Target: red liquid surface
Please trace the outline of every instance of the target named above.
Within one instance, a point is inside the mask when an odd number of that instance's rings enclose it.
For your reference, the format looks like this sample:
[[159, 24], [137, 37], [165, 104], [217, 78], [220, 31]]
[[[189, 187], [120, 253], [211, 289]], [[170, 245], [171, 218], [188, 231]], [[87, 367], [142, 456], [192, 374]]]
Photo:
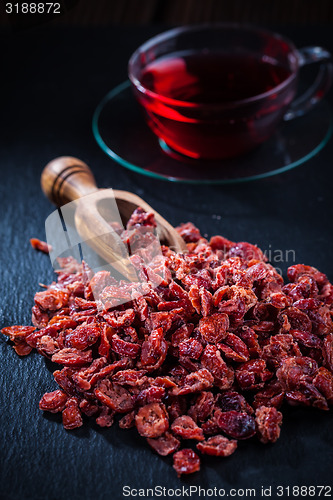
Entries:
[[183, 101], [208, 104], [225, 103], [250, 98], [270, 90], [286, 79], [291, 74], [286, 69], [278, 65], [274, 59], [257, 57], [250, 53], [242, 52], [238, 54], [220, 53], [189, 53], [182, 56], [162, 58], [151, 63], [145, 68], [141, 78], [142, 84], [149, 89], [160, 95], [174, 99]]
[[[273, 89], [290, 76], [290, 71], [278, 64], [275, 60], [268, 57], [259, 57], [248, 52], [237, 52], [233, 54], [223, 52], [211, 53], [194, 53], [188, 52], [175, 54], [154, 61], [145, 67], [140, 79], [144, 87], [163, 97], [194, 104], [193, 108], [178, 107], [167, 100], [144, 95], [139, 98], [146, 109], [149, 124], [156, 134], [175, 150], [193, 157], [217, 158], [234, 156], [250, 149], [262, 142], [272, 133], [275, 123], [281, 116], [294, 95], [294, 89], [271, 95], [255, 103], [240, 107], [231, 105], [236, 101], [252, 98]], [[201, 110], [200, 104], [216, 105]], [[220, 111], [223, 104], [228, 104], [225, 110]]]

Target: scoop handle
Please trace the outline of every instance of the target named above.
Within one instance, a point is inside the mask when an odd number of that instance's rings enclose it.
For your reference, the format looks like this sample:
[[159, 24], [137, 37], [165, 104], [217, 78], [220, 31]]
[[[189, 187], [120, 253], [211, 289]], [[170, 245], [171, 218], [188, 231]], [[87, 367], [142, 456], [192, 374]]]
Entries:
[[68, 156], [63, 156], [53, 160], [46, 165], [41, 175], [41, 186], [43, 191], [50, 201], [56, 205], [61, 206], [76, 199], [94, 192], [98, 190], [93, 174], [87, 164], [77, 158]]

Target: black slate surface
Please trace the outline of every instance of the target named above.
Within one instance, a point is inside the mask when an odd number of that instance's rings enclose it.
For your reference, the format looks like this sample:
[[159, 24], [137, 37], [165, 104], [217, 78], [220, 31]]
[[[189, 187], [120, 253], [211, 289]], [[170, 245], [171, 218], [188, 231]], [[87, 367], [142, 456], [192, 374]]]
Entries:
[[[40, 192], [39, 179], [42, 168], [53, 157], [68, 154], [80, 157], [93, 168], [98, 184], [137, 192], [173, 224], [191, 220], [208, 235], [222, 234], [233, 240], [252, 241], [266, 250], [295, 250], [296, 262], [314, 265], [333, 279], [332, 238], [333, 205], [332, 200], [332, 140], [316, 158], [288, 173], [248, 184], [229, 186], [185, 186], [155, 181], [129, 172], [109, 160], [99, 149], [92, 136], [91, 119], [95, 107], [106, 92], [126, 78], [126, 63], [132, 51], [145, 39], [162, 29], [158, 27], [144, 28], [74, 29], [58, 30], [42, 27], [33, 30], [1, 35], [1, 49], [0, 136], [1, 201], [0, 238], [1, 327], [12, 324], [29, 324], [34, 293], [39, 289], [39, 282], [49, 283], [54, 277], [48, 257], [31, 250], [29, 237], [44, 237], [44, 221], [53, 208]], [[122, 499], [125, 485], [135, 489], [160, 487], [175, 488], [195, 486], [205, 488], [256, 488], [256, 497], [261, 498], [261, 486], [273, 488], [272, 498], [277, 498], [275, 486], [331, 485], [332, 443], [332, 414], [313, 410], [290, 409], [286, 411], [280, 439], [274, 446], [264, 446], [255, 441], [242, 442], [236, 454], [224, 460], [205, 459], [201, 472], [187, 478], [177, 479], [169, 458], [164, 459], [154, 454], [135, 431], [124, 431], [115, 426], [104, 430], [88, 420], [83, 428], [70, 432], [63, 429], [59, 416], [45, 415], [37, 408], [42, 393], [56, 389], [51, 364], [35, 353], [21, 360], [4, 338], [0, 337], [0, 498], [4, 500], [91, 500]], [[279, 30], [294, 39], [297, 45], [321, 44], [333, 51], [333, 37], [330, 28], [279, 26]], [[283, 270], [294, 262], [283, 262]], [[158, 498], [149, 493], [145, 498]], [[332, 91], [328, 100], [332, 103]]]

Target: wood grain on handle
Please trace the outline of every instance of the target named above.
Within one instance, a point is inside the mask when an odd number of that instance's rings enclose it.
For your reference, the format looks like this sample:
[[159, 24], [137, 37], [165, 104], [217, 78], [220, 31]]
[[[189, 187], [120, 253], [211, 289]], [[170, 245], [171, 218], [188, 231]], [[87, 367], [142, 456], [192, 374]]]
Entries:
[[41, 182], [42, 190], [52, 203], [58, 206], [61, 206], [76, 199], [97, 191], [96, 183], [93, 175], [87, 164], [77, 158], [68, 156], [64, 156], [55, 159], [47, 164], [42, 173], [41, 178]]
[[102, 200], [109, 200], [109, 190], [101, 189], [91, 197], [84, 198], [78, 201], [75, 213], [75, 225], [78, 232], [82, 239], [100, 256], [126, 278], [132, 281], [137, 281], [137, 274], [129, 259], [128, 248], [122, 241], [118, 234], [114, 231], [98, 210], [98, 203]]
[[[123, 191], [113, 190], [111, 195], [109, 189], [98, 189], [93, 175], [89, 167], [79, 159], [72, 157], [59, 157], [47, 164], [42, 173], [41, 180], [42, 189], [48, 198], [59, 207], [73, 200], [77, 200], [75, 214], [75, 226], [81, 238], [99, 255], [125, 277], [133, 281], [137, 280], [136, 272], [128, 257], [128, 249], [119, 236], [110, 226], [110, 222], [116, 217], [110, 210], [110, 196], [114, 196], [122, 221], [125, 226], [135, 208], [141, 207], [147, 212], [153, 212], [157, 225], [157, 234], [160, 241], [178, 252], [186, 252], [187, 248], [185, 242], [176, 230], [157, 212], [147, 203], [134, 193]], [[93, 193], [93, 196], [86, 196]]]

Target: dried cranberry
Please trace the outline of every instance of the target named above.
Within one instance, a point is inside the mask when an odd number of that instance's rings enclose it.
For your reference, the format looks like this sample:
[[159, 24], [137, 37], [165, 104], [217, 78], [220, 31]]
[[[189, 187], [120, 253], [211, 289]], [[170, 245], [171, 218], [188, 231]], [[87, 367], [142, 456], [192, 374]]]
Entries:
[[332, 373], [333, 371], [333, 334], [328, 334], [324, 340], [323, 345], [323, 353], [325, 365]]
[[79, 427], [83, 425], [83, 422], [80, 410], [78, 406], [78, 402], [76, 398], [72, 398], [67, 401], [65, 409], [62, 412], [62, 417], [63, 425], [66, 430], [71, 430]]
[[60, 309], [68, 304], [69, 297], [69, 293], [65, 291], [61, 290], [53, 289], [49, 289], [42, 292], [35, 293], [35, 301], [36, 305], [40, 307], [44, 311], [55, 311]]
[[207, 440], [197, 444], [197, 448], [201, 453], [214, 456], [225, 457], [229, 456], [234, 453], [237, 447], [237, 440], [231, 440], [221, 435], [217, 435], [207, 439]]
[[191, 417], [187, 415], [182, 415], [174, 420], [171, 426], [173, 433], [179, 436], [184, 439], [194, 439], [200, 441], [204, 440], [204, 436], [202, 431]]
[[80, 367], [89, 364], [92, 360], [92, 353], [90, 350], [86, 351], [81, 351], [77, 349], [73, 348], [66, 348], [54, 353], [51, 359], [54, 363], [58, 363], [70, 367]]
[[161, 436], [168, 429], [169, 425], [167, 413], [163, 404], [157, 403], [150, 403], [140, 408], [135, 418], [135, 423], [138, 431], [141, 436], [149, 438], [157, 438]]
[[135, 413], [136, 412], [132, 411], [131, 412], [124, 415], [119, 421], [119, 427], [123, 429], [126, 429], [131, 428], [135, 426]]
[[88, 324], [82, 324], [76, 327], [70, 334], [66, 336], [66, 346], [74, 348], [81, 350], [83, 350], [92, 345], [96, 343], [99, 338], [100, 334], [100, 326], [96, 323], [92, 323]]
[[176, 395], [183, 395], [198, 392], [213, 386], [214, 379], [212, 375], [207, 369], [204, 368], [197, 371], [191, 373], [185, 377], [183, 385], [180, 388], [176, 387], [171, 390], [171, 394]]
[[262, 359], [255, 359], [244, 363], [237, 369], [235, 373], [236, 379], [238, 384], [242, 390], [256, 390], [264, 387], [266, 381], [272, 377], [272, 373], [266, 369], [266, 362]]
[[166, 431], [164, 434], [157, 438], [147, 438], [148, 443], [158, 454], [162, 456], [166, 456], [174, 452], [178, 449], [180, 445], [180, 441], [174, 436], [170, 432]]
[[239, 362], [244, 362], [249, 360], [249, 353], [248, 349], [246, 345], [238, 336], [231, 333], [228, 333], [223, 342], [217, 344], [219, 349], [224, 353], [225, 357], [234, 361]]
[[223, 412], [218, 410], [215, 415], [216, 421], [219, 428], [229, 436], [235, 439], [247, 439], [251, 437], [255, 434], [255, 421], [253, 417], [244, 412], [239, 412], [234, 410]]
[[208, 370], [213, 376], [215, 385], [221, 390], [230, 388], [232, 386], [234, 379], [234, 374], [233, 369], [229, 367], [222, 358], [220, 353], [216, 346], [211, 345], [207, 345], [203, 353], [201, 358], [201, 362], [202, 366]]
[[110, 427], [113, 425], [114, 421], [114, 416], [116, 412], [114, 411], [110, 408], [106, 406], [103, 406], [100, 414], [96, 419], [96, 423], [101, 427]]
[[216, 343], [220, 341], [227, 335], [227, 331], [229, 326], [229, 319], [227, 314], [219, 313], [214, 313], [213, 315], [203, 318], [199, 322], [199, 330], [203, 338], [207, 342], [212, 343]]
[[239, 412], [245, 412], [249, 414], [253, 414], [253, 410], [242, 395], [236, 392], [232, 391], [226, 391], [228, 392], [218, 394], [216, 398], [215, 406], [220, 408], [224, 412], [235, 410]]
[[112, 337], [111, 343], [111, 347], [113, 351], [122, 356], [127, 356], [131, 358], [136, 358], [138, 355], [140, 351], [140, 345], [136, 343], [130, 342], [128, 342], [119, 337], [119, 335], [115, 334]]
[[112, 384], [110, 380], [106, 379], [99, 382], [94, 392], [97, 399], [103, 404], [118, 413], [126, 413], [133, 410], [133, 399], [130, 393], [126, 389], [121, 386], [117, 384]]
[[326, 399], [329, 404], [333, 406], [333, 376], [332, 372], [323, 367], [320, 367], [313, 381], [314, 386], [321, 392]]
[[210, 415], [213, 408], [214, 402], [214, 396], [212, 392], [206, 391], [202, 391], [197, 397], [194, 404], [190, 407], [188, 413], [194, 420], [194, 421], [198, 421], [202, 422], [206, 420]]
[[256, 409], [256, 417], [255, 417], [258, 435], [260, 440], [262, 443], [275, 442], [279, 438], [280, 434], [280, 427], [282, 423], [282, 414], [273, 407], [268, 407], [262, 406]]
[[30, 241], [31, 247], [37, 250], [47, 254], [51, 252], [52, 250], [52, 246], [41, 240], [37, 238], [31, 238]]
[[282, 386], [286, 390], [293, 390], [298, 389], [303, 382], [311, 382], [313, 377], [318, 370], [318, 365], [313, 359], [305, 357], [287, 357], [282, 360], [280, 368], [276, 371], [277, 378]]
[[200, 459], [198, 455], [192, 450], [188, 448], [185, 448], [174, 453], [173, 458], [173, 467], [176, 471], [179, 478], [183, 474], [190, 474], [200, 470]]
[[52, 413], [56, 413], [63, 410], [68, 399], [68, 397], [62, 390], [57, 390], [52, 392], [44, 394], [39, 403], [39, 407], [41, 410], [48, 411]]
[[197, 340], [193, 338], [191, 338], [184, 341], [179, 344], [179, 356], [183, 356], [181, 357], [187, 356], [194, 359], [199, 359], [201, 354], [203, 350], [202, 344]]
[[177, 227], [176, 229], [183, 238], [184, 239], [186, 243], [195, 242], [197, 242], [201, 237], [201, 235], [199, 229], [195, 227], [192, 223], [188, 222], [189, 223], [184, 223]]

